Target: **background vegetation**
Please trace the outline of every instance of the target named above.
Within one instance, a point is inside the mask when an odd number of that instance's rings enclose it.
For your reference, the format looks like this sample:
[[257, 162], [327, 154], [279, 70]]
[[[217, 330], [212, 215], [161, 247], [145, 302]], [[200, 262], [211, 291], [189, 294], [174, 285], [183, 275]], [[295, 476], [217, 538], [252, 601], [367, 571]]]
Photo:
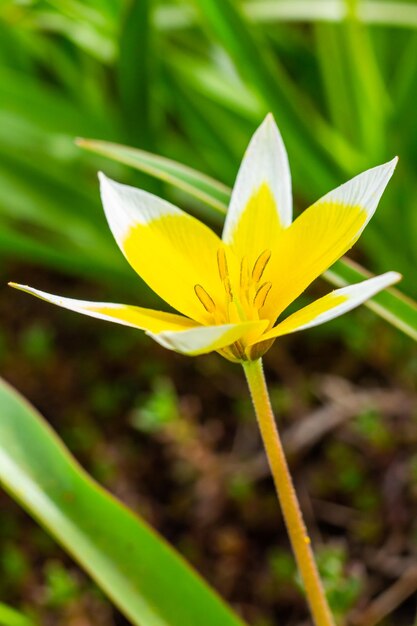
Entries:
[[[403, 272], [402, 292], [417, 298], [416, 280], [417, 4], [413, 2], [274, 1], [184, 0], [178, 2], [101, 0], [1, 1], [0, 12], [0, 246], [2, 277], [79, 298], [150, 304], [154, 297], [127, 266], [108, 232], [98, 198], [96, 172], [100, 168], [119, 180], [147, 188], [172, 200], [218, 227], [219, 215], [185, 193], [121, 164], [77, 147], [75, 136], [122, 143], [176, 159], [231, 185], [249, 137], [268, 110], [274, 113], [288, 147], [298, 210], [358, 172], [400, 154], [400, 164], [377, 212], [352, 256], [374, 272], [392, 269]], [[5, 289], [1, 297], [0, 363], [4, 374], [43, 411], [75, 454], [94, 476], [161, 530], [254, 625], [301, 624], [307, 617], [264, 461], [240, 372], [214, 355], [195, 360], [169, 354], [133, 332], [75, 316]], [[354, 624], [384, 623], [409, 626], [415, 622], [416, 456], [415, 381], [417, 358], [411, 341], [363, 308], [323, 328], [279, 341], [266, 360], [276, 405], [314, 541], [324, 543], [321, 560], [334, 608]], [[123, 620], [73, 564], [6, 496], [1, 495], [1, 564], [0, 598], [44, 624], [123, 624]], [[314, 287], [318, 294], [329, 288], [321, 283]]]

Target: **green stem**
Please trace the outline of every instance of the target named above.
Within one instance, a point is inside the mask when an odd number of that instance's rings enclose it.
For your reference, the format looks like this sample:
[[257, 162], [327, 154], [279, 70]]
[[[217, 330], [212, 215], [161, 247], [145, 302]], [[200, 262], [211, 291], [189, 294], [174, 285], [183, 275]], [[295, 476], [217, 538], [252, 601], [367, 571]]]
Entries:
[[244, 362], [243, 366], [250, 391], [260, 430], [286, 525], [311, 611], [316, 626], [334, 626], [335, 624], [328, 605], [312, 551], [310, 539], [307, 533], [276, 425], [263, 372], [262, 360]]

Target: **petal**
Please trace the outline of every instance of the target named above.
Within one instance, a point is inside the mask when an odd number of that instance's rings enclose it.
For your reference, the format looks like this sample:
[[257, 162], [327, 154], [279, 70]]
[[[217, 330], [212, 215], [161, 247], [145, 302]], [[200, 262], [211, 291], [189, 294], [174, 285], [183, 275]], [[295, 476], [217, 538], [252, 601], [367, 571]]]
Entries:
[[266, 321], [257, 321], [253, 322], [245, 322], [237, 324], [230, 324], [215, 326], [203, 326], [178, 332], [165, 331], [157, 334], [150, 332], [146, 333], [164, 347], [190, 356], [195, 356], [224, 348], [234, 343], [249, 333], [261, 334], [266, 325]]
[[283, 321], [270, 331], [262, 336], [263, 341], [294, 332], [322, 324], [343, 314], [358, 306], [368, 299], [372, 297], [380, 291], [397, 282], [401, 279], [401, 275], [396, 272], [388, 272], [386, 273], [369, 279], [356, 284], [338, 289], [317, 300], [293, 314]]
[[120, 248], [133, 268], [156, 293], [173, 307], [186, 315], [202, 322], [206, 321], [207, 314], [194, 292], [195, 285], [201, 284], [213, 300], [224, 296], [217, 270], [217, 251], [222, 244], [217, 235], [201, 222], [167, 202], [145, 191], [117, 183], [100, 174], [102, 201], [109, 225]]
[[252, 264], [263, 250], [272, 248], [279, 231], [290, 224], [292, 220], [292, 205], [291, 180], [287, 154], [280, 134], [273, 117], [270, 113], [255, 133], [246, 152], [238, 173], [226, 219], [223, 234], [223, 240], [232, 247], [240, 258], [246, 255]]
[[304, 291], [306, 287], [352, 247], [375, 211], [380, 198], [394, 170], [397, 158], [388, 163], [364, 172], [326, 195], [301, 214], [288, 229], [282, 232], [276, 248], [272, 253], [271, 259], [264, 279], [272, 282], [272, 288], [263, 311], [263, 316], [276, 319], [281, 312]]
[[366, 213], [367, 217], [363, 229], [374, 214], [380, 199], [393, 173], [398, 162], [398, 157], [394, 157], [392, 160], [382, 165], [369, 169], [353, 178], [349, 181], [341, 185], [321, 198], [315, 205], [331, 203], [339, 203], [343, 205], [360, 206]]
[[9, 283], [9, 285], [15, 288], [67, 309], [89, 316], [156, 333], [166, 330], [173, 331], [184, 330], [198, 326], [194, 321], [179, 315], [133, 306], [119, 304], [100, 302], [90, 302], [53, 295], [31, 287], [14, 283]]

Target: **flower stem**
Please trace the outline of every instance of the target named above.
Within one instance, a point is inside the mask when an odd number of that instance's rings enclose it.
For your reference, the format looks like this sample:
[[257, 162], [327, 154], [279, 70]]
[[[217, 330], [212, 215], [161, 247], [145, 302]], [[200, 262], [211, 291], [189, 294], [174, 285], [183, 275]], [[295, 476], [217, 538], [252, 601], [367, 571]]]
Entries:
[[316, 626], [334, 626], [334, 621], [329, 608], [318, 572], [311, 546], [286, 460], [272, 410], [263, 371], [262, 360], [243, 362], [243, 364], [259, 426], [282, 511], [297, 563], [313, 618]]

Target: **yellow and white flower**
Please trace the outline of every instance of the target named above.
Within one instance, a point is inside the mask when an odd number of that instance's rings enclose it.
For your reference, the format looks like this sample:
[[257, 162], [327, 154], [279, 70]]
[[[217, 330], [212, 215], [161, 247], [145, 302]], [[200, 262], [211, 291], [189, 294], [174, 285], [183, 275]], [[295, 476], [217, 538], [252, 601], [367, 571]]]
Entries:
[[353, 246], [377, 208], [381, 196], [394, 170], [397, 159], [366, 171], [327, 194], [292, 221], [292, 198], [290, 173], [286, 151], [281, 136], [272, 116], [268, 115], [251, 140], [239, 170], [221, 238], [204, 224], [168, 202], [145, 191], [117, 183], [100, 173], [101, 196], [108, 223], [118, 244], [129, 263], [155, 293], [181, 314], [176, 314], [127, 305], [76, 300], [52, 295], [30, 287], [11, 283], [15, 287], [58, 305], [87, 315], [141, 329], [164, 347], [188, 355], [197, 355], [216, 350], [233, 362], [259, 358], [277, 337], [326, 322], [352, 309], [401, 278], [397, 272], [389, 272], [332, 292], [277, 323], [284, 310], [321, 274]]

